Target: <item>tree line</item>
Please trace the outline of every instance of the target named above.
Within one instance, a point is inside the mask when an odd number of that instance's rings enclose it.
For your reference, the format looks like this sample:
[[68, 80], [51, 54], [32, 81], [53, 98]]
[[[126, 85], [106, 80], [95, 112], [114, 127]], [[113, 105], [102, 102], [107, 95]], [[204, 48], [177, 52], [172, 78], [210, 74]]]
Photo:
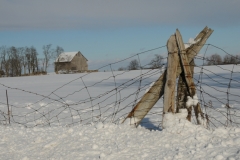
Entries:
[[[214, 54], [210, 56], [205, 58], [205, 64], [203, 65], [218, 65], [235, 64], [240, 64], [240, 55], [236, 55], [234, 56], [229, 54], [222, 57], [218, 54]], [[161, 68], [164, 64], [164, 59], [161, 55], [155, 54], [154, 57], [148, 65], [150, 67], [144, 68], [143, 69], [140, 65], [138, 60], [136, 59], [133, 60], [128, 63], [130, 64], [126, 67], [121, 67], [118, 69], [119, 71], [126, 70], [130, 70], [147, 69], [152, 69]]]
[[47, 44], [49, 45], [43, 45], [43, 58], [38, 58], [39, 54], [34, 46], [28, 47], [18, 47], [10, 46], [12, 47], [1, 46], [0, 49], [0, 76], [13, 77], [26, 75], [41, 74], [45, 74], [47, 73], [47, 69], [49, 66], [52, 59], [56, 59], [59, 55], [61, 53], [65, 51], [62, 47], [58, 46], [54, 49], [52, 48], [52, 44]]
[[163, 56], [156, 54], [155, 54], [153, 59], [151, 60], [149, 64], [144, 67], [141, 67], [138, 60], [136, 59], [133, 60], [128, 63], [130, 64], [126, 67], [121, 67], [118, 69], [119, 71], [126, 70], [131, 70], [146, 69], [154, 69], [161, 68], [164, 64], [164, 60]]
[[234, 55], [236, 56], [230, 55], [228, 54], [223, 57], [222, 57], [218, 54], [214, 54], [206, 58], [206, 62], [205, 65], [219, 65], [234, 64], [240, 64], [240, 55]]

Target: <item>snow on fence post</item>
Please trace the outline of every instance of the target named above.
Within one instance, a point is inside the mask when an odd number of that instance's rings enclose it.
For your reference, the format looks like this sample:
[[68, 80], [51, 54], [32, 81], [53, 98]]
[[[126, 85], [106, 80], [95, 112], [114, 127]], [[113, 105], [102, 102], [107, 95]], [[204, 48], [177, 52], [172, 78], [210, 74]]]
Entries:
[[175, 35], [172, 35], [169, 39], [167, 43], [168, 54], [167, 67], [167, 72], [166, 81], [164, 89], [164, 103], [163, 114], [170, 112], [174, 113], [175, 111], [175, 90], [176, 82], [177, 74], [176, 76], [177, 68], [179, 63], [178, 50], [177, 46], [176, 39]]
[[[135, 124], [133, 125], [138, 126], [141, 121], [161, 97], [164, 93], [164, 88], [166, 80], [166, 69], [164, 72], [150, 89], [141, 99], [122, 122], [123, 124], [126, 119], [130, 119], [130, 125]], [[191, 45], [191, 46], [186, 49], [186, 54], [189, 62], [191, 62], [195, 56], [196, 56], [212, 33], [214, 31], [206, 26], [197, 36], [194, 40], [196, 43]], [[178, 78], [179, 76], [182, 72], [182, 68], [178, 66], [177, 70], [176, 75]], [[199, 109], [200, 105], [196, 109], [200, 110]]]

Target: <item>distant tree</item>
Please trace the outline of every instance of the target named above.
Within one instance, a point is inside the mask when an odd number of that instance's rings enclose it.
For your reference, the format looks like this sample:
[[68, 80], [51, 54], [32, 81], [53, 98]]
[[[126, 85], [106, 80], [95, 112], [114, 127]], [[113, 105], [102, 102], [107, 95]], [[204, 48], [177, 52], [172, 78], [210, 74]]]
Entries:
[[127, 69], [123, 67], [121, 67], [117, 69], [119, 70], [117, 71], [123, 71]]
[[5, 74], [8, 78], [9, 74], [8, 70], [9, 66], [8, 68], [9, 65], [7, 57], [7, 47], [6, 46], [2, 46], [0, 49], [0, 53], [1, 63], [1, 70], [5, 71]]
[[163, 66], [163, 62], [164, 58], [160, 55], [156, 54], [154, 55], [155, 57], [151, 60], [150, 64], [151, 68], [155, 69], [153, 68], [159, 68]]
[[23, 59], [25, 60], [23, 60], [26, 65], [26, 66], [28, 70], [28, 74], [30, 75], [31, 73], [35, 74], [33, 73], [39, 72], [39, 67], [37, 55], [38, 55], [37, 51], [35, 47], [31, 46], [30, 48], [26, 47], [25, 50], [25, 57], [27, 57]]
[[223, 64], [223, 62], [221, 56], [218, 54], [214, 54], [209, 57], [207, 57], [207, 65], [219, 65]]
[[6, 73], [2, 70], [0, 70], [0, 77], [4, 76], [5, 74]]
[[51, 48], [52, 44], [47, 44], [49, 45], [44, 45], [43, 48], [43, 52], [44, 56], [45, 66], [44, 71], [47, 72], [47, 68], [49, 67], [50, 63], [50, 59], [51, 59], [53, 54], [53, 50]]
[[17, 50], [19, 57], [19, 61], [18, 66], [20, 77], [22, 74], [22, 70], [24, 67], [24, 62], [25, 58], [24, 60], [25, 54], [25, 48], [24, 47], [21, 47], [17, 48]]
[[[54, 56], [53, 56], [55, 64], [54, 62], [55, 70], [55, 71], [58, 75], [59, 67], [59, 63], [57, 63], [55, 62], [57, 58], [58, 58], [60, 54], [64, 52], [64, 49], [62, 47], [58, 46], [57, 46], [54, 52]], [[59, 59], [58, 60], [59, 62]]]
[[240, 64], [240, 55], [236, 55], [235, 58], [236, 56], [236, 64]]
[[26, 73], [26, 69], [28, 69], [28, 74], [38, 71], [38, 62], [37, 55], [38, 55], [36, 50], [33, 46], [29, 48], [30, 47], [19, 47], [17, 48], [13, 46], [9, 47], [3, 46], [1, 47], [0, 48], [0, 70], [2, 70], [8, 78], [8, 76], [10, 76], [14, 77], [15, 76], [21, 76], [22, 74], [22, 72], [23, 70], [25, 75]]
[[28, 51], [28, 47], [27, 47], [23, 48], [22, 52], [23, 50], [22, 55], [22, 64], [24, 75], [26, 74], [26, 70], [28, 65], [27, 55], [29, 50]]
[[[22, 62], [20, 62], [20, 57], [17, 51], [17, 48], [13, 46], [9, 48], [8, 49], [8, 58], [9, 56], [8, 60], [10, 64], [10, 76], [14, 77], [15, 76], [20, 76], [21, 70], [21, 69], [22, 68], [18, 68], [18, 64]], [[20, 69], [20, 71], [18, 70]]]
[[54, 54], [53, 57], [54, 59], [58, 59], [57, 58], [60, 54], [64, 52], [64, 49], [62, 47], [58, 46], [57, 46], [53, 53]]
[[45, 72], [45, 58], [40, 58], [39, 60], [38, 58], [38, 63], [42, 65], [41, 66], [40, 70], [41, 72]]
[[26, 65], [28, 72], [29, 76], [31, 73], [31, 51], [29, 47], [26, 47], [25, 53], [26, 59]]
[[128, 69], [131, 70], [136, 70], [140, 68], [139, 65], [138, 61], [135, 59], [136, 60], [132, 60], [129, 64]]
[[240, 62], [240, 56], [238, 55], [234, 56], [230, 55], [226, 55], [225, 57], [224, 55], [223, 64], [239, 64]]

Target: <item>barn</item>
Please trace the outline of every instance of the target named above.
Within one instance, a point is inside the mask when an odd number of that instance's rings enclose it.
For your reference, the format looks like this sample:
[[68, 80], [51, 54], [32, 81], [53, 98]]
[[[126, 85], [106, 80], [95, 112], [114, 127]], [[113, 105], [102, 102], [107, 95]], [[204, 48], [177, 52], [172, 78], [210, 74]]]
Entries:
[[55, 72], [58, 73], [59, 71], [63, 71], [67, 73], [71, 72], [69, 71], [79, 72], [83, 72], [88, 71], [88, 66], [87, 61], [88, 61], [83, 55], [80, 51], [75, 51], [77, 52], [64, 52], [59, 55], [55, 61]]

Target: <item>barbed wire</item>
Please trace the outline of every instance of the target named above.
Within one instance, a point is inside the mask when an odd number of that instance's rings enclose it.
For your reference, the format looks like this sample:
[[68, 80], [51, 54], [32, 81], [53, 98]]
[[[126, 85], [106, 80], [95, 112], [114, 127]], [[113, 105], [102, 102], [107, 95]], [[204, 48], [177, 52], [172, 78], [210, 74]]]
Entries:
[[[162, 67], [151, 69], [149, 66], [149, 58], [154, 54], [162, 54], [162, 61], [166, 63], [167, 59], [167, 45], [141, 52], [116, 62], [105, 65], [96, 70], [101, 70], [108, 67], [109, 72], [103, 72], [83, 73], [71, 75], [63, 75], [67, 77], [72, 77], [72, 79], [58, 86], [54, 89], [46, 94], [37, 90], [33, 92], [31, 89], [17, 87], [13, 87], [5, 81], [0, 83], [1, 92], [0, 107], [0, 125], [20, 125], [26, 127], [62, 126], [85, 125], [100, 122], [120, 123], [136, 105], [140, 101], [142, 97], [158, 78], [164, 73], [165, 69], [164, 64]], [[224, 65], [219, 65], [205, 66], [206, 62], [212, 61], [207, 57], [212, 53], [209, 47], [213, 48], [222, 55], [229, 55], [235, 57], [224, 50], [211, 44], [205, 44], [201, 53], [194, 58], [195, 64], [195, 69], [193, 77], [195, 83], [200, 105], [204, 114], [208, 118], [210, 127], [229, 126], [240, 126], [240, 97], [238, 92], [240, 87], [240, 67], [238, 64]], [[149, 112], [139, 125], [151, 129], [161, 129], [163, 102], [162, 97]], [[115, 71], [114, 69], [115, 65], [123, 65], [133, 59], [137, 61], [140, 66], [138, 70], [133, 71], [129, 70]], [[9, 95], [10, 101], [8, 104], [4, 98], [4, 94], [6, 90], [15, 92], [15, 96]], [[192, 121], [196, 124], [195, 115], [192, 113]], [[21, 102], [19, 102], [18, 94], [22, 96]]]

